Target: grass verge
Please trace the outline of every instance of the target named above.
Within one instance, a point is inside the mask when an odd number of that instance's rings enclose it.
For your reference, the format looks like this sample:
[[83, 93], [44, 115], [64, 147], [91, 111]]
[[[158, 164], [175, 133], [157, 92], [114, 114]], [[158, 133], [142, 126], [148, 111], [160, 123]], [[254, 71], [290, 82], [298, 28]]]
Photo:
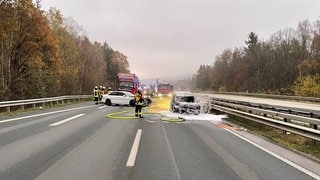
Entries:
[[320, 141], [316, 142], [312, 140], [295, 134], [289, 133], [285, 133], [284, 131], [255, 122], [239, 117], [232, 115], [228, 115], [228, 119], [227, 120], [234, 124], [235, 124], [244, 128], [255, 134], [262, 136], [282, 146], [297, 152], [299, 152], [317, 160], [320, 161]]

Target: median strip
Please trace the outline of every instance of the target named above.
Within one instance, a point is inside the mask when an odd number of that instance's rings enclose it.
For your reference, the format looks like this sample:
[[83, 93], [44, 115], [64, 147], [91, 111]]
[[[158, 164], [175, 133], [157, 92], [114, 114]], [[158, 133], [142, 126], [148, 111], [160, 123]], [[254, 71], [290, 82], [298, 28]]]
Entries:
[[62, 120], [58, 122], [48, 125], [50, 126], [57, 126], [64, 123], [68, 122], [75, 119], [84, 115], [85, 114], [78, 114], [78, 115], [68, 118], [64, 120]]

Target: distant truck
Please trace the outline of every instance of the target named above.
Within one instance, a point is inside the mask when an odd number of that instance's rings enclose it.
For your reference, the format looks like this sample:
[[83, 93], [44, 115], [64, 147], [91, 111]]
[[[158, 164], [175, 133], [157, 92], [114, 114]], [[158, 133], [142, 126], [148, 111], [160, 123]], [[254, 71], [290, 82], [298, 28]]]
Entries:
[[127, 91], [132, 93], [135, 94], [138, 90], [140, 83], [138, 76], [134, 74], [132, 74], [118, 73], [118, 79], [117, 86], [117, 90], [122, 91]]
[[157, 86], [157, 94], [159, 97], [164, 96], [171, 96], [173, 92], [173, 85], [172, 85], [169, 83], [159, 83]]

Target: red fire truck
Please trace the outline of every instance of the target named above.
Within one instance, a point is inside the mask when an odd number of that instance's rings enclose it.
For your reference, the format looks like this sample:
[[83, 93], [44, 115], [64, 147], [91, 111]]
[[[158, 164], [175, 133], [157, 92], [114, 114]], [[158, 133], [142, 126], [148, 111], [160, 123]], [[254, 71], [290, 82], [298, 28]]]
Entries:
[[161, 97], [162, 96], [171, 96], [173, 92], [173, 85], [172, 85], [168, 82], [162, 82], [164, 83], [159, 83], [157, 86], [157, 95]]
[[126, 91], [130, 92], [134, 94], [136, 93], [139, 87], [139, 83], [140, 84], [138, 76], [134, 74], [132, 74], [118, 73], [118, 78], [117, 89], [122, 91]]

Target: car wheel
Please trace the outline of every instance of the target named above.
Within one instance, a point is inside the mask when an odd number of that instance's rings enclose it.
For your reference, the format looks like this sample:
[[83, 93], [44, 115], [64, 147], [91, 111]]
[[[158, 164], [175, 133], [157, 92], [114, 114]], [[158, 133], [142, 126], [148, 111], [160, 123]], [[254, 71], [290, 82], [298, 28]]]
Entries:
[[109, 99], [107, 99], [105, 103], [106, 105], [110, 106], [111, 104], [111, 100]]

